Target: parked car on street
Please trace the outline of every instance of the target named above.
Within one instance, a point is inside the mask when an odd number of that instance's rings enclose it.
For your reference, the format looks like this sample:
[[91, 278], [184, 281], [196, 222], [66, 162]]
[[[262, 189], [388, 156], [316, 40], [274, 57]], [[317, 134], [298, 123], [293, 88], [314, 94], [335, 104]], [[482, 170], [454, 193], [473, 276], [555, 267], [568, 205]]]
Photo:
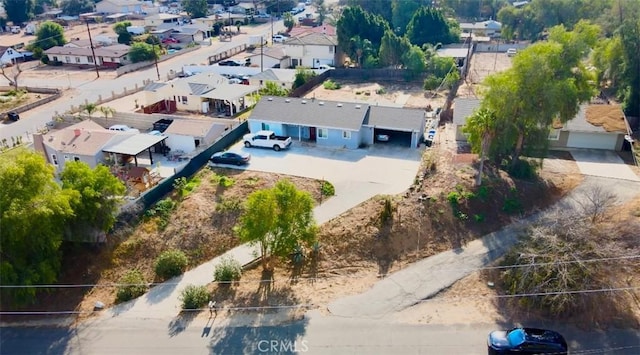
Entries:
[[14, 122], [20, 120], [20, 117], [18, 113], [16, 112], [11, 112], [7, 113], [7, 119]]
[[242, 152], [228, 151], [224, 151], [215, 153], [210, 157], [209, 162], [216, 164], [226, 164], [237, 165], [239, 166], [248, 164], [252, 156], [248, 153]]
[[492, 355], [511, 354], [549, 354], [566, 355], [568, 351], [567, 343], [562, 335], [555, 331], [535, 328], [522, 328], [518, 327], [507, 331], [500, 330], [491, 332], [488, 337], [488, 354]]
[[286, 36], [282, 35], [274, 35], [272, 38], [273, 42], [278, 43], [283, 43], [287, 38]]
[[511, 48], [507, 49], [507, 53], [506, 51], [507, 56], [512, 57], [516, 55], [517, 53], [517, 49], [515, 48]]
[[246, 134], [243, 138], [244, 146], [248, 148], [253, 147], [258, 147], [271, 148], [276, 151], [288, 148], [292, 142], [291, 137], [277, 136], [274, 132], [270, 131], [263, 130], [257, 132], [254, 134]]
[[235, 60], [225, 60], [218, 62], [218, 65], [221, 66], [242, 66], [246, 65], [242, 62]]

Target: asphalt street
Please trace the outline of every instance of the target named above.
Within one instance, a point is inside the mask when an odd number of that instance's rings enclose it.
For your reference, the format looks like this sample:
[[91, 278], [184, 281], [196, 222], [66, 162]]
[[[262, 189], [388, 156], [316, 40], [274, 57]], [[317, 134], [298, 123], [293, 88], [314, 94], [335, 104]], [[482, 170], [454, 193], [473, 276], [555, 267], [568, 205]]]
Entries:
[[[1, 328], [0, 350], [2, 354], [174, 354], [287, 354], [291, 353], [328, 354], [486, 354], [486, 338], [489, 331], [510, 327], [510, 325], [488, 324], [443, 325], [390, 323], [385, 321], [339, 318], [314, 314], [304, 319], [290, 324], [254, 326], [234, 326], [233, 322], [219, 326], [216, 320], [197, 319], [193, 322], [180, 324], [170, 318], [156, 319], [121, 320], [116, 318], [106, 322], [84, 324], [70, 328]], [[605, 332], [591, 332], [555, 325], [554, 329], [561, 331], [567, 339], [573, 353], [604, 354], [640, 354], [640, 340], [637, 332], [630, 330], [612, 330]]]

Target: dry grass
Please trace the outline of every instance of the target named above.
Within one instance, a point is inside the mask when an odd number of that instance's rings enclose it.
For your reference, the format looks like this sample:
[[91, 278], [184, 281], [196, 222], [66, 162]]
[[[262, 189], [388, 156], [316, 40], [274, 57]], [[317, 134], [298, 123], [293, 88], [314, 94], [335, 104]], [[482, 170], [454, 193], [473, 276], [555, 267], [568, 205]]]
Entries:
[[586, 121], [595, 126], [601, 127], [608, 132], [627, 132], [627, 128], [621, 106], [618, 104], [595, 104], [587, 106], [585, 116], [586, 114]]

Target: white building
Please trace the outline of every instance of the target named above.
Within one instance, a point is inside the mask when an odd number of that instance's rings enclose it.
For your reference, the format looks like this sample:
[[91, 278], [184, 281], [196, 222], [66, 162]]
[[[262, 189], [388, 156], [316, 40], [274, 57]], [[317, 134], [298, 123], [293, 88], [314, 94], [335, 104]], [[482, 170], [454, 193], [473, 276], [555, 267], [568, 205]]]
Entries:
[[336, 61], [337, 37], [328, 35], [323, 33], [306, 33], [299, 36], [287, 39], [283, 44], [285, 52], [290, 58], [290, 66], [295, 68], [302, 66], [302, 67], [317, 68], [323, 64], [331, 66], [335, 66]]
[[133, 13], [138, 14], [142, 13], [143, 11], [144, 2], [137, 0], [103, 0], [95, 4], [97, 12], [103, 14]]

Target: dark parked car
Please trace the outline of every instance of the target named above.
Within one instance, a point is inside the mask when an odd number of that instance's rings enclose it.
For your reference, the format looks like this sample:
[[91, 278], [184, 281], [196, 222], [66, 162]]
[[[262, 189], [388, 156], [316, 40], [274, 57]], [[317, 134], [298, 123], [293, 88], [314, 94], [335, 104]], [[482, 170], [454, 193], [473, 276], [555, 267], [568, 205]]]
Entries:
[[9, 112], [8, 114], [7, 112], [7, 117], [10, 121], [14, 121], [14, 122], [19, 120], [20, 118], [19, 114], [16, 112]]
[[243, 165], [245, 165], [249, 163], [251, 157], [249, 153], [239, 152], [226, 151], [224, 152], [218, 152], [213, 154], [210, 159], [209, 159], [211, 163], [220, 164]]
[[241, 62], [234, 60], [223, 60], [225, 61], [221, 61], [217, 64], [220, 66], [244, 66], [245, 64]]
[[489, 334], [488, 339], [488, 352], [491, 355], [504, 354], [549, 354], [566, 355], [568, 351], [567, 344], [562, 335], [555, 331], [535, 328], [515, 328], [508, 331], [494, 331]]

